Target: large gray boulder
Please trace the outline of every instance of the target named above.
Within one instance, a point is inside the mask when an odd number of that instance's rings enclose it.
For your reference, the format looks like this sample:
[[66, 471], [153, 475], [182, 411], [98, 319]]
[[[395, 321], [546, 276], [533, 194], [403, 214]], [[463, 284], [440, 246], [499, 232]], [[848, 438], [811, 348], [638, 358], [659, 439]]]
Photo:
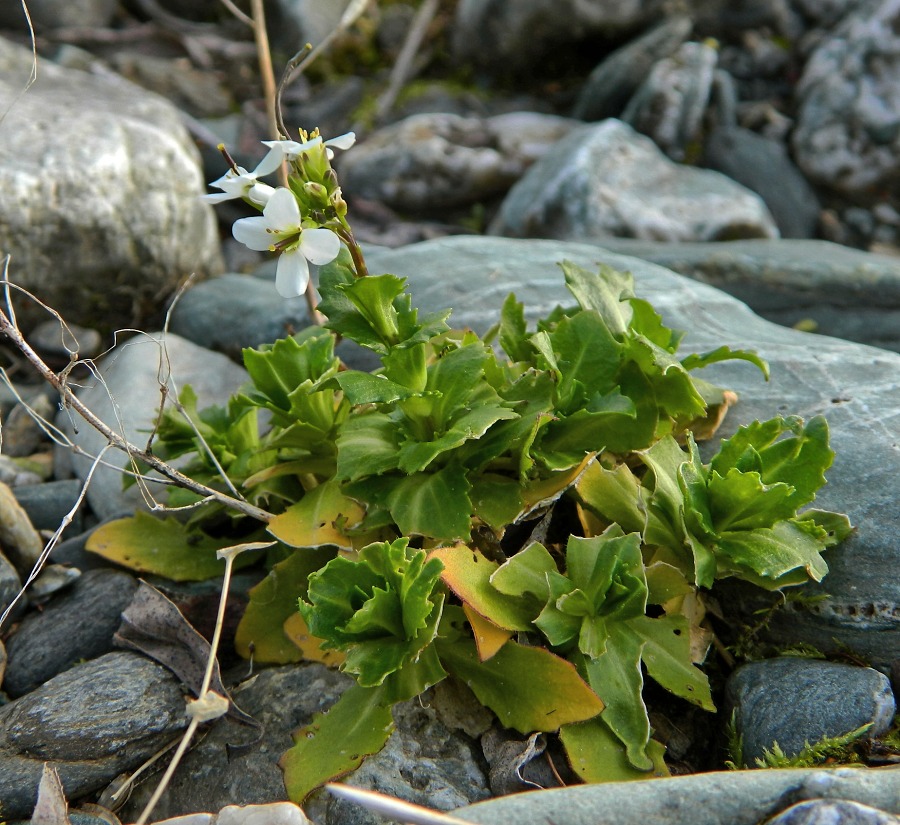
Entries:
[[[165, 298], [190, 272], [202, 275], [222, 270], [216, 220], [210, 206], [197, 199], [206, 188], [199, 169], [199, 156], [173, 107], [163, 99], [114, 77], [100, 77], [40, 61], [36, 82], [23, 93], [31, 70], [31, 52], [0, 38], [0, 106], [7, 114], [0, 127], [0, 192], [0, 254], [10, 254], [9, 280], [31, 291], [74, 323], [108, 329], [138, 325], [144, 317], [161, 312]], [[47, 316], [32, 303], [16, 295], [17, 316], [25, 332]]]
[[[815, 506], [848, 513], [857, 530], [846, 542], [825, 554], [831, 571], [821, 585], [804, 587], [809, 596], [829, 594], [816, 604], [792, 603], [776, 613], [770, 625], [775, 638], [790, 643], [805, 641], [827, 651], [843, 643], [882, 669], [890, 666], [900, 645], [900, 579], [889, 572], [900, 568], [900, 510], [895, 483], [900, 474], [900, 405], [900, 354], [780, 327], [758, 318], [743, 304], [720, 291], [675, 274], [656, 265], [584, 244], [455, 236], [395, 250], [381, 250], [368, 255], [369, 271], [409, 276], [414, 305], [426, 312], [453, 306], [452, 324], [484, 331], [496, 321], [501, 303], [514, 290], [532, 321], [558, 304], [573, 304], [556, 263], [564, 258], [591, 269], [601, 262], [634, 273], [637, 293], [651, 301], [671, 327], [687, 331], [682, 349], [704, 351], [723, 345], [754, 349], [771, 363], [771, 381], [765, 384], [756, 370], [743, 363], [718, 364], [704, 371], [704, 378], [737, 391], [741, 400], [726, 418], [720, 435], [731, 435], [739, 425], [780, 415], [825, 416], [829, 422], [836, 458]], [[753, 608], [770, 598], [757, 588], [740, 588], [725, 603], [730, 611]]]
[[514, 237], [544, 237], [573, 240], [583, 240], [614, 236], [663, 241], [708, 241], [778, 236], [778, 229], [761, 198], [719, 173], [672, 163], [650, 139], [619, 120], [610, 119], [574, 130], [528, 170], [507, 195], [489, 232]]
[[822, 40], [808, 61], [796, 90], [799, 103], [797, 123], [793, 136], [793, 150], [798, 163], [811, 180], [860, 201], [871, 201], [900, 184], [900, 85], [896, 80], [900, 71], [900, 0], [869, 0], [842, 20], [832, 35]]

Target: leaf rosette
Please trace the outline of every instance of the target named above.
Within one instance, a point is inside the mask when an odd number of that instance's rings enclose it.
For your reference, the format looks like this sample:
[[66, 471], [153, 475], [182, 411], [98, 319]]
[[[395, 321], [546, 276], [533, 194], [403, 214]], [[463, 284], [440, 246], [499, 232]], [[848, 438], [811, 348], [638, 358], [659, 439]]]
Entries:
[[410, 549], [406, 538], [391, 542], [373, 543], [362, 549], [356, 561], [341, 557], [335, 558], [309, 578], [307, 600], [299, 600], [299, 609], [312, 634], [324, 640], [321, 647], [342, 650], [346, 656], [343, 669], [356, 675], [358, 683], [365, 688], [382, 685], [388, 677], [414, 665], [426, 665], [437, 656], [429, 647], [434, 639], [443, 609], [445, 592], [440, 580], [443, 564], [437, 559], [426, 559], [426, 551]]

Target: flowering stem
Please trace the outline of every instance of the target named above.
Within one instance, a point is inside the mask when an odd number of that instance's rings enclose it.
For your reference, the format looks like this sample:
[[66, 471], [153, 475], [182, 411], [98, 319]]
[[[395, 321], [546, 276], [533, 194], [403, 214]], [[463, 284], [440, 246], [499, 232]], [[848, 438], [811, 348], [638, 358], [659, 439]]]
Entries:
[[343, 221], [343, 226], [335, 231], [344, 242], [352, 257], [357, 277], [364, 277], [369, 274], [362, 251], [355, 239], [349, 226]]

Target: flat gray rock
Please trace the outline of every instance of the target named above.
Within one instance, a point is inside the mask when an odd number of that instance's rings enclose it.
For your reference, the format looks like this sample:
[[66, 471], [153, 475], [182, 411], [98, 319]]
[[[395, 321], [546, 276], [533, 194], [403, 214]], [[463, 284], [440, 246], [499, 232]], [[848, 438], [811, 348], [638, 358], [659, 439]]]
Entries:
[[[809, 595], [830, 594], [824, 601], [804, 607], [795, 603], [776, 613], [771, 625], [775, 638], [792, 644], [802, 640], [826, 650], [844, 643], [882, 668], [895, 659], [900, 641], [900, 578], [884, 573], [900, 568], [900, 508], [895, 491], [900, 469], [900, 355], [823, 336], [812, 336], [765, 322], [729, 295], [650, 263], [584, 244], [455, 236], [400, 249], [374, 251], [368, 255], [369, 271], [409, 276], [414, 305], [427, 312], [453, 306], [451, 323], [483, 332], [496, 321], [503, 299], [513, 290], [522, 302], [531, 321], [558, 305], [573, 303], [556, 262], [566, 259], [592, 269], [600, 262], [634, 273], [638, 295], [651, 301], [671, 327], [687, 331], [682, 350], [708, 351], [724, 344], [737, 348], [752, 348], [770, 362], [772, 377], [766, 384], [756, 370], [743, 363], [718, 364], [704, 371], [703, 378], [738, 391], [740, 401], [727, 417], [720, 435], [728, 437], [741, 424], [778, 415], [826, 416], [836, 457], [816, 506], [848, 513], [857, 530], [846, 542], [825, 554], [831, 571], [821, 585], [804, 588]], [[728, 606], [754, 609], [771, 599], [753, 587], [732, 594]]]
[[514, 237], [540, 237], [582, 241], [612, 236], [662, 241], [710, 241], [779, 236], [777, 228], [763, 201], [755, 194], [718, 173], [677, 164], [668, 159], [653, 141], [615, 118], [577, 129], [557, 143], [553, 150], [533, 165], [509, 192], [490, 228], [490, 234]]
[[186, 727], [185, 699], [176, 678], [167, 669], [140, 655], [116, 651], [66, 671], [29, 694], [0, 708], [0, 796], [4, 818], [30, 817], [45, 761], [51, 763], [58, 772], [68, 799], [72, 800], [103, 787], [124, 771], [136, 768]]
[[796, 756], [807, 745], [814, 745], [823, 739], [841, 736], [852, 732], [867, 724], [872, 726], [865, 736], [875, 737], [884, 734], [889, 729], [896, 710], [896, 704], [887, 676], [875, 670], [842, 663], [794, 657], [783, 657], [744, 664], [730, 676], [726, 687], [727, 719], [733, 717], [743, 743], [743, 763], [751, 767], [777, 744], [787, 756]]
[[837, 768], [828, 770], [797, 769], [756, 771], [718, 772], [644, 781], [587, 785], [520, 794], [480, 803], [454, 811], [452, 816], [480, 825], [599, 825], [646, 825], [651, 822], [672, 825], [755, 825], [782, 810], [788, 801], [816, 799], [855, 801], [890, 813], [900, 813], [900, 771], [894, 768], [870, 769]]
[[[138, 325], [142, 319], [160, 312], [160, 301], [193, 271], [201, 276], [222, 269], [218, 235], [212, 208], [197, 198], [206, 188], [199, 169], [199, 156], [174, 107], [163, 99], [116, 77], [100, 77], [41, 61], [35, 82], [21, 97], [31, 70], [31, 51], [0, 38], [0, 100], [4, 101], [3, 142], [0, 159], [0, 254], [11, 254], [9, 280], [33, 292], [73, 323], [107, 330]], [[31, 301], [16, 298], [17, 315], [24, 332], [49, 317]]]

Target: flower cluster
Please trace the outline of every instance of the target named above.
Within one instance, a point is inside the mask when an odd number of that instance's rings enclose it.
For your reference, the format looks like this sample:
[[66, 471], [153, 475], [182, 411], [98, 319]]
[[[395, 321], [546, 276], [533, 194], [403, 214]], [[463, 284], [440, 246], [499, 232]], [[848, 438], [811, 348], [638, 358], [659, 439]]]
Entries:
[[[253, 250], [279, 252], [276, 274], [276, 288], [283, 297], [294, 297], [305, 293], [309, 280], [309, 262], [320, 266], [334, 260], [340, 252], [342, 233], [350, 231], [345, 218], [347, 209], [335, 173], [330, 164], [334, 148], [347, 149], [353, 145], [356, 136], [351, 132], [325, 142], [315, 129], [310, 135], [301, 130], [301, 143], [290, 140], [263, 141], [270, 150], [254, 171], [250, 172], [234, 163], [224, 176], [210, 184], [222, 192], [202, 196], [206, 201], [214, 203], [240, 198], [262, 211], [261, 216], [240, 219], [234, 223], [232, 231], [234, 238]], [[288, 166], [288, 186], [273, 187], [258, 180], [275, 171], [285, 162]]]

